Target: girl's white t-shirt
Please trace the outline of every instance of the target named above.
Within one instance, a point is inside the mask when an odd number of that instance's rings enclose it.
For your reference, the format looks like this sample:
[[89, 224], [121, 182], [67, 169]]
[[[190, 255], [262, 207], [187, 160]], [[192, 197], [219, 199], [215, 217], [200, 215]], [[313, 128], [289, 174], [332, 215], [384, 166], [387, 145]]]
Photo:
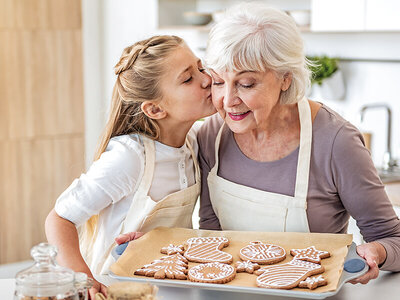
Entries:
[[[93, 215], [99, 215], [98, 232], [96, 243], [99, 251], [103, 251], [112, 244], [116, 236], [120, 234], [122, 223], [128, 211], [143, 174], [145, 158], [144, 149], [140, 136], [135, 134], [115, 137], [110, 140], [106, 150], [97, 161], [92, 164], [88, 171], [76, 179], [72, 183], [59, 197], [56, 202], [55, 211], [59, 216], [72, 222], [78, 227], [86, 222]], [[185, 144], [179, 148], [171, 147], [155, 141], [155, 166], [152, 184], [148, 193], [155, 202], [172, 193], [193, 185], [195, 181], [195, 170], [190, 150]], [[188, 132], [188, 139], [191, 144], [196, 155], [198, 151], [195, 129]]]

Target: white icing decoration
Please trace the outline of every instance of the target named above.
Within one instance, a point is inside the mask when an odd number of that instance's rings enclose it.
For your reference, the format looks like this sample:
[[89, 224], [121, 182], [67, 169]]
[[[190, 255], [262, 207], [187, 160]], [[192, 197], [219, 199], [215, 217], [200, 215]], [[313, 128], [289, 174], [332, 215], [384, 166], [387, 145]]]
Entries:
[[320, 275], [316, 277], [309, 277], [304, 281], [299, 282], [302, 283], [311, 283], [309, 284], [319, 283], [325, 281], [325, 279], [321, 276], [323, 275]]
[[284, 258], [286, 255], [286, 251], [282, 247], [275, 245], [269, 244], [265, 244], [261, 242], [257, 241], [258, 242], [252, 242], [248, 245], [240, 249], [240, 254], [249, 260], [258, 262]]
[[188, 248], [184, 255], [187, 259], [191, 261], [214, 262], [219, 262], [224, 263], [232, 261], [232, 255], [223, 251], [219, 250], [221, 244], [228, 245], [228, 239], [223, 237], [198, 237], [194, 238], [187, 239]]
[[182, 255], [178, 254], [174, 254], [176, 255], [169, 256], [165, 256], [159, 259], [155, 260], [150, 264], [148, 264], [144, 265], [141, 269], [136, 270], [136, 272], [147, 272], [158, 271], [163, 269], [164, 270], [166, 274], [172, 274], [170, 275], [176, 274], [185, 275], [185, 270], [186, 270], [188, 266], [186, 262], [184, 261], [185, 259]]
[[329, 255], [329, 252], [325, 251], [321, 251], [316, 249], [314, 245], [304, 249], [291, 249], [291, 253], [295, 253], [294, 258], [294, 259], [303, 260], [309, 260], [316, 263], [321, 261], [321, 256]]
[[232, 275], [235, 271], [235, 269], [231, 266], [227, 264], [224, 264], [216, 262], [210, 262], [212, 263], [201, 264], [196, 266], [189, 269], [189, 274], [190, 276], [199, 280], [206, 281], [215, 281], [224, 279]]
[[265, 287], [274, 288], [280, 288], [293, 285], [297, 282], [302, 280], [309, 276], [308, 274], [312, 271], [322, 271], [323, 269], [321, 265], [310, 262], [298, 260], [293, 260], [284, 264], [268, 267], [264, 267], [260, 270], [264, 271], [261, 275], [257, 277], [257, 282], [258, 286]]
[[182, 245], [176, 246], [172, 244], [170, 244], [166, 247], [163, 247], [162, 250], [166, 252], [167, 252], [168, 256], [169, 255], [177, 253], [182, 254], [184, 252], [183, 247]]

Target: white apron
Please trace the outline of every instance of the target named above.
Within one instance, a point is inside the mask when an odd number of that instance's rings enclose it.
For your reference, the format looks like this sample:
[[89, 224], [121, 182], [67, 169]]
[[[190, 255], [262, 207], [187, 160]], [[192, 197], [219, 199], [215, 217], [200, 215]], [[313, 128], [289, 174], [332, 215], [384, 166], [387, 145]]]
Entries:
[[268, 192], [245, 186], [231, 182], [217, 175], [219, 162], [219, 146], [224, 123], [218, 133], [215, 144], [215, 165], [211, 170], [207, 178], [209, 190], [210, 198], [214, 211], [219, 220], [222, 230], [260, 231], [271, 232], [309, 232], [309, 228], [306, 211], [307, 205], [307, 196], [309, 177], [312, 134], [312, 124], [310, 107], [307, 99], [303, 98], [298, 104], [300, 124], [300, 140], [294, 197], [281, 194]]
[[[145, 233], [159, 226], [171, 227], [192, 228], [192, 216], [194, 208], [200, 192], [200, 173], [196, 155], [188, 139], [186, 139], [186, 144], [191, 152], [192, 157], [195, 169], [195, 184], [182, 190], [173, 193], [156, 202], [149, 196], [149, 192], [153, 177], [155, 162], [155, 148], [154, 141], [148, 138], [143, 137], [145, 153], [145, 163], [144, 172], [142, 178], [122, 226], [121, 233], [135, 232], [137, 231]], [[96, 262], [95, 274], [107, 274], [110, 267], [114, 260], [110, 253], [112, 249], [117, 244], [113, 243], [105, 253], [103, 257]]]

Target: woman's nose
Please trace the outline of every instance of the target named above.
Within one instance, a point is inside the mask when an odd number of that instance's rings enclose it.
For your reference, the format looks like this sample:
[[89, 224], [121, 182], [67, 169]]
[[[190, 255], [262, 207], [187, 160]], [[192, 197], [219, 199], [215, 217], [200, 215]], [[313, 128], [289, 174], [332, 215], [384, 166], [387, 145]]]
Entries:
[[236, 92], [233, 88], [226, 87], [224, 95], [224, 106], [227, 107], [231, 107], [240, 104], [241, 101]]

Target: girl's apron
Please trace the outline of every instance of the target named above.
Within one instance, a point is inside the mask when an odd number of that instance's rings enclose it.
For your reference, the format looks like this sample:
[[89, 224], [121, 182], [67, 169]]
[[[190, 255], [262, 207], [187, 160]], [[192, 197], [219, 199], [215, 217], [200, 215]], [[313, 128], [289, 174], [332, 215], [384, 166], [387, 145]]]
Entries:
[[257, 231], [274, 232], [309, 232], [309, 228], [306, 211], [307, 205], [307, 196], [309, 177], [312, 134], [312, 124], [310, 107], [307, 99], [303, 98], [298, 104], [300, 124], [300, 140], [294, 197], [281, 194], [268, 192], [245, 186], [231, 182], [217, 175], [219, 162], [219, 146], [224, 124], [220, 129], [215, 142], [215, 165], [211, 170], [207, 178], [209, 190], [210, 198], [213, 208], [223, 230]]
[[[145, 153], [145, 165], [142, 179], [134, 196], [130, 207], [121, 228], [121, 233], [136, 232], [147, 232], [159, 226], [174, 227], [192, 228], [192, 216], [195, 204], [198, 198], [200, 191], [200, 173], [197, 159], [190, 142], [186, 138], [186, 144], [191, 153], [195, 169], [195, 184], [182, 190], [173, 193], [156, 202], [149, 196], [149, 192], [153, 178], [155, 162], [155, 145], [153, 140], [143, 137]], [[109, 268], [114, 261], [110, 253], [112, 248], [117, 244], [113, 243], [104, 254], [103, 258], [98, 261], [94, 274], [107, 274]]]

